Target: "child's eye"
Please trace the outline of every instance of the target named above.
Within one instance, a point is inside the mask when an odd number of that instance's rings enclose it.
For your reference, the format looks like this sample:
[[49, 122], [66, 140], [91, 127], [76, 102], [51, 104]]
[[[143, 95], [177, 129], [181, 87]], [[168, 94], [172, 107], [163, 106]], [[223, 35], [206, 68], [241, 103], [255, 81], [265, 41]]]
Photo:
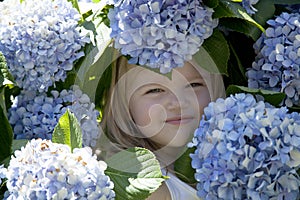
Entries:
[[204, 84], [199, 82], [193, 82], [195, 83], [190, 83], [189, 87], [190, 86], [191, 87], [195, 87], [204, 86]]
[[156, 88], [148, 90], [145, 94], [152, 94], [164, 92], [164, 90], [160, 88]]

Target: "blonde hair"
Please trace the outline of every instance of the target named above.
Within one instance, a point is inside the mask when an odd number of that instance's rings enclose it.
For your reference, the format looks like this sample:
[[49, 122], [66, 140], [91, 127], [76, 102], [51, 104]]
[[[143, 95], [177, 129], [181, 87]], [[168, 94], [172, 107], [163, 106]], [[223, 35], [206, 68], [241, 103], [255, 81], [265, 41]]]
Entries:
[[[128, 82], [126, 78], [121, 79], [127, 72], [137, 66], [128, 64], [126, 57], [120, 57], [114, 64], [112, 72], [112, 77], [110, 89], [106, 100], [106, 104], [104, 110], [103, 118], [101, 123], [105, 133], [110, 141], [112, 142], [112, 146], [109, 151], [117, 151], [121, 149], [125, 149], [131, 147], [143, 147], [153, 151], [160, 147], [159, 146], [147, 138], [141, 137], [142, 134], [133, 120], [130, 113], [128, 102], [126, 95], [126, 85]], [[206, 83], [210, 94], [211, 101], [213, 101], [220, 97], [224, 97], [225, 96], [223, 80], [221, 74], [214, 74], [210, 73], [198, 66], [194, 61], [189, 61], [197, 70], [201, 75]], [[120, 85], [119, 81], [122, 79], [122, 83]]]
[[152, 149], [152, 143], [148, 139], [144, 138], [138, 137], [141, 133], [137, 127], [132, 119], [126, 97], [126, 79], [127, 78], [123, 79], [123, 84], [119, 84], [119, 81], [123, 76], [127, 72], [135, 66], [128, 64], [126, 57], [120, 57], [114, 64], [112, 71], [112, 76], [111, 85], [107, 96], [106, 103], [104, 110], [103, 118], [101, 124], [104, 129], [105, 133], [116, 149], [125, 149], [131, 147], [143, 147], [147, 148]]

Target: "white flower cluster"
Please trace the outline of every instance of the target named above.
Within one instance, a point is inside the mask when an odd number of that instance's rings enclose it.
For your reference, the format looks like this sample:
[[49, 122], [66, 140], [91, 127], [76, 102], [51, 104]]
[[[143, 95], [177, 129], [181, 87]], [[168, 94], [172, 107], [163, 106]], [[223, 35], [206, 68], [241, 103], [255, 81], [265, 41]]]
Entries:
[[114, 199], [115, 195], [113, 188], [114, 186], [110, 179], [104, 172], [107, 167], [106, 163], [102, 161], [97, 161], [96, 157], [92, 155], [92, 151], [89, 147], [77, 149], [74, 149], [72, 154], [68, 145], [53, 143], [51, 141], [39, 139], [37, 140], [33, 139], [24, 147], [20, 150], [15, 152], [15, 157], [12, 157], [6, 173], [8, 190], [5, 199], [63, 199], [86, 199], [97, 200]]

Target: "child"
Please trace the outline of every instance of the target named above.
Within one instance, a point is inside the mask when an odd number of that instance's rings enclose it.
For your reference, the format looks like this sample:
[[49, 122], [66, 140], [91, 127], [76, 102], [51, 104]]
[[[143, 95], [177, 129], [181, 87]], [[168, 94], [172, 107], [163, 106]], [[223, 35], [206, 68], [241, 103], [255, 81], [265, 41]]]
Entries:
[[128, 64], [126, 58], [122, 57], [117, 60], [113, 71], [112, 82], [103, 116], [102, 126], [115, 149], [124, 149], [137, 146], [146, 148], [152, 151], [160, 162], [163, 173], [170, 177], [160, 188], [151, 195], [148, 199], [171, 199], [175, 200], [186, 199], [198, 199], [195, 189], [180, 180], [172, 173], [174, 161], [184, 152], [187, 143], [191, 140], [194, 131], [198, 126], [203, 113], [203, 109], [207, 106], [209, 102], [224, 96], [224, 88], [221, 75], [211, 74], [198, 66], [194, 61], [186, 62], [183, 67], [173, 69], [170, 76], [157, 73], [148, 68], [135, 65]]

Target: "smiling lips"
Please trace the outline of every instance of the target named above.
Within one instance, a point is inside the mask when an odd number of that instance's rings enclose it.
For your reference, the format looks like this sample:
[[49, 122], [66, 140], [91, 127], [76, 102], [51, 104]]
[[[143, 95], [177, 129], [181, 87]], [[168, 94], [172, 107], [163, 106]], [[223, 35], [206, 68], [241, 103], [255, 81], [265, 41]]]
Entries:
[[167, 120], [165, 122], [169, 124], [176, 125], [184, 124], [188, 123], [193, 120], [193, 117], [187, 116], [179, 116], [175, 117], [167, 118]]

